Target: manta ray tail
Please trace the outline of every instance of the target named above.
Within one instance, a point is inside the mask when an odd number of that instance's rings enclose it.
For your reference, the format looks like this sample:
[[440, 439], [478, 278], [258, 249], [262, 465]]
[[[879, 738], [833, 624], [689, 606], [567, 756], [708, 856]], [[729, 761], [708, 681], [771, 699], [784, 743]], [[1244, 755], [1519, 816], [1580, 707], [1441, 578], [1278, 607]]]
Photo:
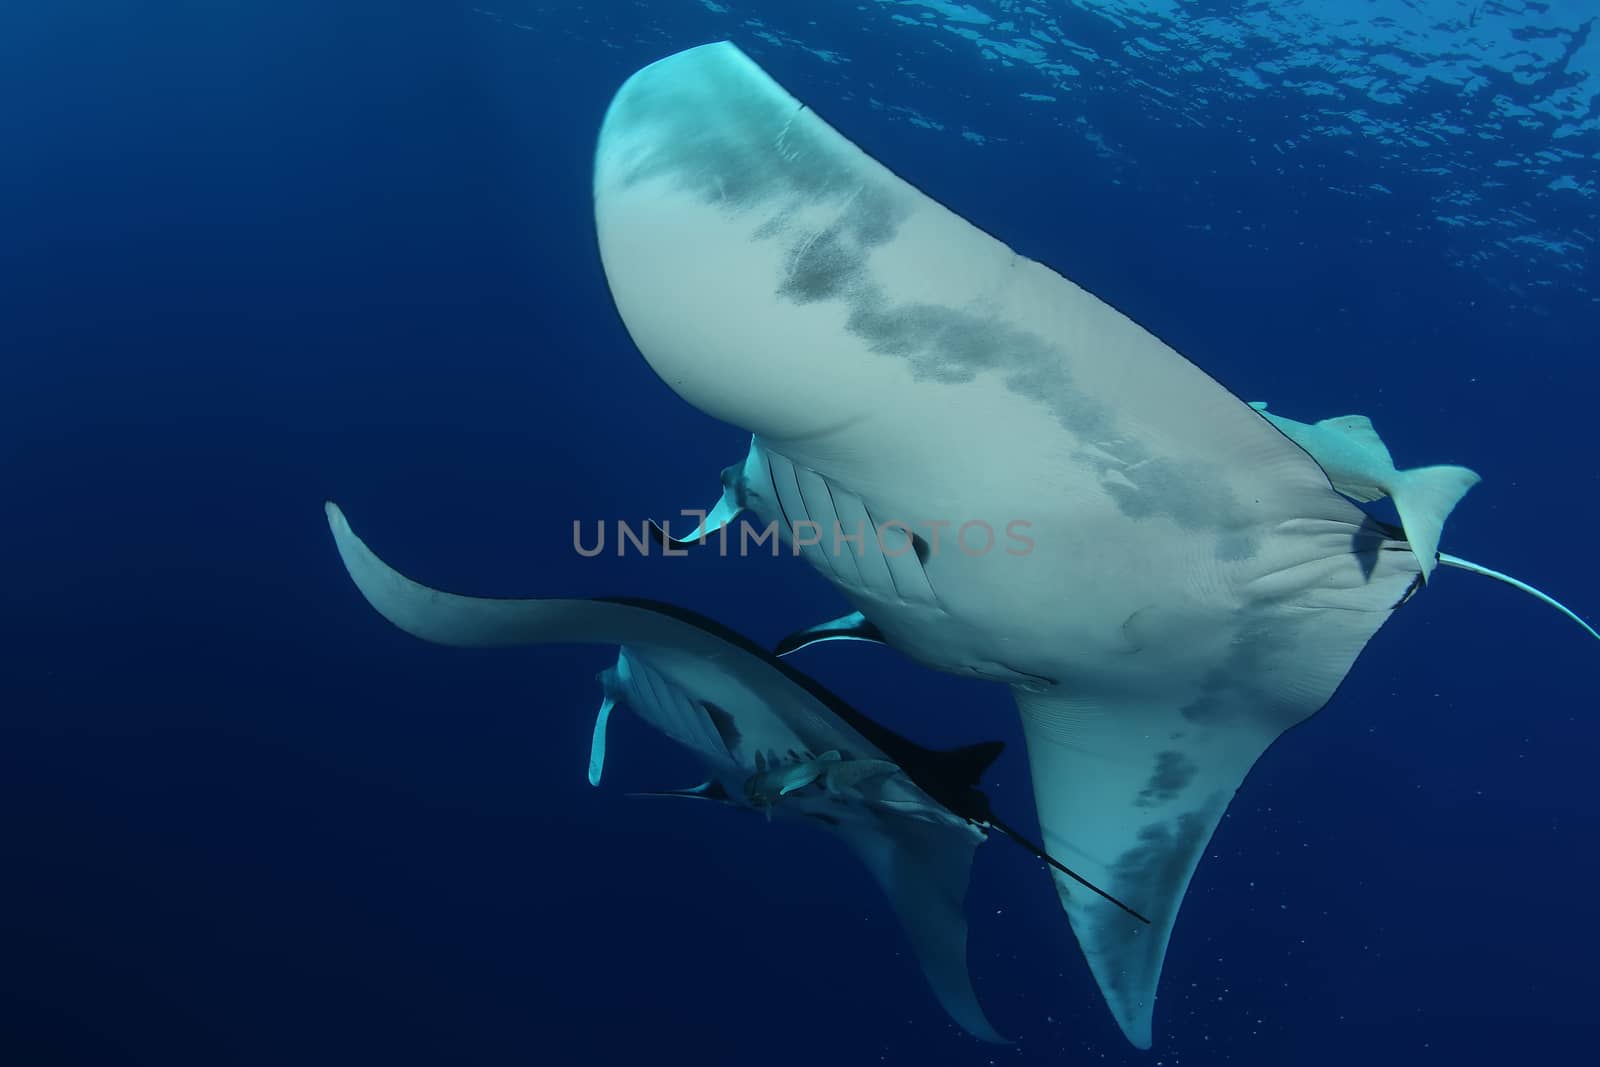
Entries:
[[1439, 561], [1446, 565], [1479, 574], [1508, 584], [1546, 603], [1562, 613], [1575, 622], [1596, 639], [1600, 639], [1600, 632], [1598, 632], [1573, 611], [1552, 597], [1538, 589], [1509, 575], [1446, 553], [1439, 553]]
[[1461, 466], [1439, 465], [1396, 472], [1391, 494], [1406, 535], [1422, 568], [1424, 581], [1431, 579], [1444, 523], [1466, 492], [1481, 480], [1480, 475]]

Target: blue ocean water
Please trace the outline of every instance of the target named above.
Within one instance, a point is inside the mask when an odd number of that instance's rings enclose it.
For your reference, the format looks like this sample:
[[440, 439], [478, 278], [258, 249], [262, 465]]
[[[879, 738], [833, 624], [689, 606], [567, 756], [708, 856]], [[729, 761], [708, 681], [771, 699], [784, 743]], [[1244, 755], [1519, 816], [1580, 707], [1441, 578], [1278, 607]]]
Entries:
[[[584, 781], [602, 648], [467, 652], [423, 646], [382, 623], [352, 590], [328, 539], [321, 502], [337, 498], [394, 565], [436, 586], [482, 594], [641, 595], [682, 602], [765, 642], [843, 610], [833, 591], [796, 560], [575, 558], [571, 520], [660, 515], [710, 503], [746, 437], [688, 408], [649, 371], [617, 319], [595, 249], [589, 185], [595, 133], [612, 92], [639, 66], [690, 45], [730, 38], [864, 148], [953, 209], [1125, 311], [1233, 389], [1295, 414], [1370, 414], [1402, 465], [1460, 461], [1485, 476], [1449, 522], [1444, 547], [1546, 587], [1591, 617], [1600, 612], [1595, 447], [1600, 52], [1594, 3], [841, 2], [384, 4], [105, 3], [8, 7], [0, 16], [0, 339], [0, 548], [9, 565], [0, 620], [0, 1064], [564, 1063], [973, 1063], [1253, 1064], [1582, 1062], [1594, 1049], [1596, 843], [1594, 645], [1566, 620], [1499, 585], [1447, 572], [1382, 629], [1328, 709], [1282, 738], [1251, 774], [1200, 864], [1167, 956], [1152, 1053], [1128, 1048], [1099, 999], [1038, 863], [1000, 841], [981, 849], [968, 902], [975, 984], [1010, 1048], [980, 1046], [955, 1029], [926, 990], [889, 911], [863, 870], [823, 835], [621, 794], [693, 782], [696, 767], [661, 738], [619, 716], [603, 789]], [[925, 743], [1010, 742], [986, 785], [999, 808], [1032, 820], [1020, 731], [1001, 688], [934, 675], [883, 649], [843, 646], [812, 653], [803, 665], [868, 712]]]

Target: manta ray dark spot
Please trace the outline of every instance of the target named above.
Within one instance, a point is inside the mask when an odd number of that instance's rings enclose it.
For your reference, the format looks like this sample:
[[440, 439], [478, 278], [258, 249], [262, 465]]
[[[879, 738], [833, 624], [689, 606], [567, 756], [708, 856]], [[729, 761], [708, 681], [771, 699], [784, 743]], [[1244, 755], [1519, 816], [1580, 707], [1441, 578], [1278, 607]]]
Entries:
[[[1215, 724], [1252, 709], [1258, 710], [1275, 702], [1273, 695], [1256, 684], [1258, 679], [1273, 679], [1273, 666], [1292, 650], [1301, 637], [1299, 627], [1289, 619], [1269, 617], [1257, 620], [1243, 627], [1234, 635], [1226, 656], [1202, 678], [1199, 696], [1179, 710], [1184, 719], [1197, 724]], [[1301, 719], [1281, 723], [1280, 729], [1284, 729]]]
[[[1209, 835], [1210, 813], [1200, 810], [1147, 826], [1139, 833], [1137, 845], [1122, 854], [1112, 867], [1111, 888], [1135, 907], [1146, 908], [1145, 899], [1162, 900], [1164, 888], [1182, 884], [1197, 861]], [[1093, 921], [1084, 948], [1117, 956], [1132, 942], [1137, 950], [1125, 956], [1129, 965], [1108, 977], [1108, 989], [1126, 996], [1131, 982], [1142, 982], [1146, 975], [1159, 970], [1164, 948], [1161, 938], [1141, 935], [1142, 928], [1138, 922], [1106, 902], [1097, 899], [1087, 902]], [[1147, 912], [1158, 925], [1169, 917]]]
[[1106, 418], [1103, 425], [1088, 427], [1068, 426], [1094, 446], [1074, 453], [1072, 458], [1101, 477], [1101, 487], [1125, 516], [1132, 519], [1167, 518], [1185, 529], [1220, 529], [1214, 553], [1219, 560], [1233, 562], [1252, 558], [1260, 548], [1255, 535], [1241, 531], [1243, 515], [1237, 500], [1230, 492], [1216, 490], [1223, 481], [1219, 468], [1212, 463], [1155, 457], [1143, 443], [1113, 434]]
[[793, 211], [785, 209], [756, 229], [754, 236], [757, 240], [784, 238], [790, 242], [778, 288], [779, 295], [800, 305], [841, 299], [855, 308], [883, 299], [869, 275], [866, 262], [873, 249], [893, 239], [906, 212], [902, 196], [873, 182], [857, 182], [835, 221], [823, 229], [803, 228], [792, 219]]
[[801, 305], [834, 299], [844, 295], [851, 284], [860, 278], [863, 268], [860, 250], [844, 247], [837, 227], [806, 238], [792, 255], [787, 272], [779, 287], [779, 294]]
[[[1216, 465], [1175, 459], [1151, 458], [1140, 463], [1108, 468], [1111, 476], [1101, 484], [1125, 516], [1135, 519], [1163, 516], [1188, 529], [1237, 528], [1239, 513], [1238, 501], [1229, 493], [1216, 491], [1225, 481]], [[1242, 533], [1220, 537], [1216, 549], [1219, 560], [1249, 559], [1256, 551], [1253, 539]]]
[[1259, 550], [1259, 540], [1252, 535], [1235, 531], [1228, 531], [1218, 534], [1215, 551], [1216, 558], [1223, 562], [1241, 562], [1254, 558]]
[[1197, 765], [1181, 752], [1170, 750], [1158, 754], [1152, 775], [1135, 800], [1135, 805], [1141, 807], [1155, 807], [1169, 802], [1191, 783], [1197, 771]]

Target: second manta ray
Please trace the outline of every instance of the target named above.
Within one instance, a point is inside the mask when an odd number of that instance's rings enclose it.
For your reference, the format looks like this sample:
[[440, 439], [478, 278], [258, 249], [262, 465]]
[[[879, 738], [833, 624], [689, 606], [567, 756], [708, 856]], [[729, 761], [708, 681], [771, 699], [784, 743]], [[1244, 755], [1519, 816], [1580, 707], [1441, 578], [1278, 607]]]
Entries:
[[724, 473], [724, 497], [697, 533], [710, 533], [743, 510], [786, 533], [857, 610], [809, 637], [880, 640], [935, 669], [1008, 683], [1021, 713], [1045, 849], [1153, 920], [1150, 928], [1058, 872], [1057, 892], [1098, 986], [1129, 1041], [1149, 1048], [1158, 978], [1181, 901], [1206, 844], [1252, 765], [1275, 739], [1328, 702], [1373, 634], [1426, 581], [1442, 521], [1476, 476], [1454, 472], [1394, 484], [1406, 530], [1375, 521], [1337, 490], [1309, 451], [1138, 324], [1042, 264], [1021, 256], [890, 172], [785, 91], [734, 45], [720, 42], [679, 53], [633, 74], [612, 101], [599, 136], [593, 185], [599, 249], [615, 303], [633, 340], [658, 375], [691, 405], [753, 435], [747, 459]]
[[424, 587], [390, 568], [354, 533], [336, 504], [325, 509], [339, 553], [358, 589], [381, 615], [402, 630], [427, 641], [461, 647], [504, 647], [558, 642], [620, 644], [617, 661], [601, 675], [603, 695], [591, 752], [589, 780], [598, 785], [603, 772], [607, 726], [613, 706], [623, 702], [650, 725], [695, 753], [706, 766], [708, 780], [691, 788], [647, 795], [703, 799], [811, 822], [829, 829], [856, 853], [890, 900], [931, 987], [949, 1015], [975, 1038], [1004, 1042], [982, 1013], [968, 977], [963, 904], [975, 851], [992, 827], [1056, 866], [1056, 862], [995, 817], [977, 779], [1004, 747], [997, 741], [946, 751], [927, 750], [875, 723], [807, 677], [736, 634], [708, 620], [671, 606], [631, 600], [485, 599], [455, 595]]

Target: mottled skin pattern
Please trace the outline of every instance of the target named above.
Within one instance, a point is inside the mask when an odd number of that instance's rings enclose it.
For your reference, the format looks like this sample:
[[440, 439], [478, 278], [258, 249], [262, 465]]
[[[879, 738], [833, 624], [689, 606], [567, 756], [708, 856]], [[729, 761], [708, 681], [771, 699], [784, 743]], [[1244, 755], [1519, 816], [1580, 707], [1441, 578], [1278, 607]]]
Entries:
[[730, 487], [762, 524], [819, 520], [1027, 522], [1036, 548], [1023, 555], [809, 549], [803, 554], [894, 647], [932, 668], [1010, 683], [1021, 710], [1046, 848], [1154, 919], [1148, 930], [1059, 877], [1058, 893], [1097, 981], [1130, 1041], [1148, 1047], [1156, 983], [1178, 908], [1202, 850], [1250, 766], [1276, 737], [1326, 704], [1368, 639], [1413, 589], [1420, 569], [1407, 544], [1339, 495], [1307, 453], [1161, 341], [1083, 290], [964, 222], [851, 145], [728, 44], [686, 51], [639, 72], [620, 90], [602, 128], [594, 182], [601, 254], [621, 317], [650, 365], [688, 402], [754, 436]]

